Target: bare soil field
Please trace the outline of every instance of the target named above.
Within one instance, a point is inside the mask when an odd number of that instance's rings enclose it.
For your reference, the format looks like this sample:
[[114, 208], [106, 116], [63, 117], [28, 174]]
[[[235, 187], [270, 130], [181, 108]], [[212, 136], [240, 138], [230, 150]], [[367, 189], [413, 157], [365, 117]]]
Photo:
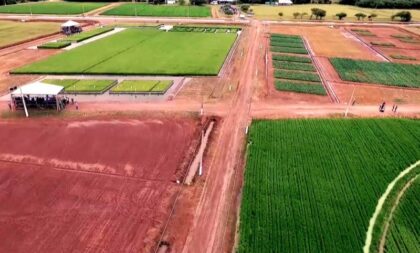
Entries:
[[43, 59], [58, 52], [58, 50], [36, 50], [24, 49], [2, 55], [0, 55], [0, 95], [4, 94], [8, 91], [9, 87], [15, 86], [22, 85], [28, 82], [37, 78], [36, 76], [15, 76], [9, 75], [9, 71], [17, 67], [22, 66], [31, 62]]
[[349, 34], [344, 30], [337, 26], [333, 28], [325, 26], [307, 26], [301, 25], [297, 26], [285, 25], [280, 26], [270, 26], [270, 33], [279, 33], [296, 35], [300, 35], [307, 40], [316, 56], [336, 57], [371, 60], [381, 60], [367, 48]]
[[[392, 36], [399, 35], [410, 36], [420, 41], [420, 36], [415, 34], [412, 32], [408, 32], [401, 28], [387, 27], [352, 27], [352, 29], [366, 29], [373, 33], [376, 36], [365, 36], [355, 35], [360, 39], [382, 54], [386, 56], [389, 60], [393, 62], [408, 63], [420, 63], [420, 44], [416, 43], [410, 43], [404, 42]], [[390, 56], [392, 55], [401, 55], [413, 57], [417, 60], [407, 60], [395, 59]], [[375, 46], [371, 45], [371, 42], [390, 43], [396, 46], [393, 47]]]
[[112, 118], [66, 119], [61, 120], [44, 118], [25, 120], [8, 120], [0, 123], [0, 186], [0, 197], [2, 204], [0, 208], [0, 232], [3, 242], [0, 246], [0, 252], [149, 252], [154, 249], [171, 210], [175, 197], [182, 187], [174, 182], [182, 178], [200, 132], [198, 121], [193, 118], [175, 116], [170, 119], [163, 118], [145, 119]]

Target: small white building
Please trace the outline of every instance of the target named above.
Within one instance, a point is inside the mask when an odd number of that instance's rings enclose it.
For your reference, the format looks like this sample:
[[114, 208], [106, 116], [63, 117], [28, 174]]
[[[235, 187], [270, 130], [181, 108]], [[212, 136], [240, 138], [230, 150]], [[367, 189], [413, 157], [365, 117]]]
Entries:
[[170, 5], [176, 4], [176, 0], [166, 0], [166, 2], [169, 6]]
[[293, 5], [293, 2], [290, 0], [279, 0], [273, 4], [281, 6], [286, 6]]

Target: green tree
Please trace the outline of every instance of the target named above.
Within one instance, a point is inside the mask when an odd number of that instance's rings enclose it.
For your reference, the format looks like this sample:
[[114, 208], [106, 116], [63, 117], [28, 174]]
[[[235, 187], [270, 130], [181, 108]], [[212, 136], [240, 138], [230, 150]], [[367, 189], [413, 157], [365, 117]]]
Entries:
[[339, 19], [340, 20], [341, 20], [346, 17], [347, 17], [347, 14], [343, 12], [339, 12], [341, 13], [337, 13], [336, 15]]
[[296, 18], [301, 15], [299, 12], [295, 12], [293, 13], [294, 19], [298, 19]]
[[241, 10], [241, 11], [245, 12], [249, 12], [248, 11], [250, 7], [250, 5], [248, 4], [244, 4], [240, 6]]
[[363, 13], [357, 13], [354, 15], [358, 18], [356, 19], [360, 21], [361, 19], [364, 20], [364, 17], [365, 19], [367, 15]]

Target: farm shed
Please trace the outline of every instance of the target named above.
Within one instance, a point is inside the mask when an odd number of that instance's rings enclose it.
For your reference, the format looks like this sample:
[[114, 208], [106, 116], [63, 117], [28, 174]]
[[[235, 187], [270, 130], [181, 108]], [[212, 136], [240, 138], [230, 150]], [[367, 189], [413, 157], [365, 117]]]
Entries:
[[64, 88], [63, 86], [48, 84], [40, 82], [34, 82], [14, 89], [11, 93], [11, 100], [15, 109], [18, 110], [25, 110], [26, 115], [29, 108], [34, 109], [56, 109], [59, 111], [65, 108], [67, 101], [61, 94]]
[[82, 29], [80, 24], [74, 21], [70, 20], [61, 25], [61, 29], [62, 33], [67, 34], [65, 35], [70, 35], [75, 33], [79, 33], [82, 32]]

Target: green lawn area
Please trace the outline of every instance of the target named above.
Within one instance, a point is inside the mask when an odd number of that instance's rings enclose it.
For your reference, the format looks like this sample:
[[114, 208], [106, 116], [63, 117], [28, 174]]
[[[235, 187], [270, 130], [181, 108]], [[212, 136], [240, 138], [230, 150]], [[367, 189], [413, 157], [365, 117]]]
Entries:
[[342, 80], [357, 82], [371, 83], [395, 86], [405, 87], [420, 88], [419, 74], [420, 72], [420, 65], [410, 64], [406, 64], [383, 62], [365, 61], [348, 59], [338, 58], [332, 58], [330, 61], [339, 74]]
[[169, 80], [165, 81], [161, 80], [125, 80], [111, 89], [112, 92], [117, 93], [139, 93], [156, 92], [160, 93], [165, 92], [171, 86], [173, 82]]
[[[347, 17], [343, 21], [356, 21], [357, 19], [354, 15], [357, 13], [363, 13], [367, 15], [374, 14], [379, 15], [373, 20], [380, 21], [391, 21], [391, 16], [396, 13], [403, 10], [397, 9], [377, 9], [363, 8], [355, 6], [344, 5], [334, 4], [298, 4], [300, 5], [284, 6], [251, 5], [251, 7], [254, 11], [255, 15], [257, 19], [276, 20], [294, 20], [298, 21], [303, 20], [309, 20], [312, 7], [313, 8], [318, 8], [326, 10], [327, 13], [325, 19], [328, 20], [339, 20], [335, 15], [338, 13], [343, 12], [347, 13]], [[420, 10], [410, 10], [413, 17], [413, 21], [420, 21]], [[294, 19], [293, 13], [297, 12], [301, 13], [305, 12], [309, 14], [300, 19], [300, 17]], [[283, 18], [278, 15], [279, 11], [283, 13]], [[367, 21], [367, 18], [364, 20]]]
[[0, 6], [0, 13], [25, 14], [56, 14], [65, 15], [80, 14], [85, 13], [104, 6], [108, 3], [93, 3], [85, 2], [81, 3], [75, 2], [37, 2], [35, 3], [31, 3], [17, 4], [4, 6]]
[[64, 87], [65, 92], [72, 93], [103, 93], [113, 85], [117, 82], [114, 80], [88, 80], [66, 79], [46, 79], [41, 82], [52, 84], [59, 85]]
[[420, 159], [420, 120], [370, 119], [300, 119], [272, 121], [261, 120], [252, 122], [249, 134], [247, 157], [240, 217], [240, 232], [238, 253], [307, 252], [362, 252], [369, 221], [374, 211], [379, 198], [385, 191], [388, 185], [401, 171]]
[[10, 45], [18, 42], [27, 40], [52, 33], [60, 31], [60, 24], [51, 22], [24, 22], [4, 21], [0, 21], [0, 47]]
[[61, 40], [61, 41], [76, 42], [80, 42], [91, 38], [102, 34], [113, 30], [115, 28], [111, 27], [101, 27], [103, 28], [99, 28], [88, 31], [84, 31], [84, 32], [69, 36]]
[[154, 5], [138, 3], [126, 3], [104, 12], [100, 15], [125, 16], [148, 16], [171, 17], [210, 17], [211, 13], [210, 8], [206, 6], [180, 6], [158, 5]]
[[52, 74], [107, 74], [130, 75], [217, 75], [236, 38], [236, 34], [224, 33], [164, 32], [153, 28], [130, 28], [113, 35], [48, 58], [45, 60], [28, 65], [13, 71], [13, 73]]

